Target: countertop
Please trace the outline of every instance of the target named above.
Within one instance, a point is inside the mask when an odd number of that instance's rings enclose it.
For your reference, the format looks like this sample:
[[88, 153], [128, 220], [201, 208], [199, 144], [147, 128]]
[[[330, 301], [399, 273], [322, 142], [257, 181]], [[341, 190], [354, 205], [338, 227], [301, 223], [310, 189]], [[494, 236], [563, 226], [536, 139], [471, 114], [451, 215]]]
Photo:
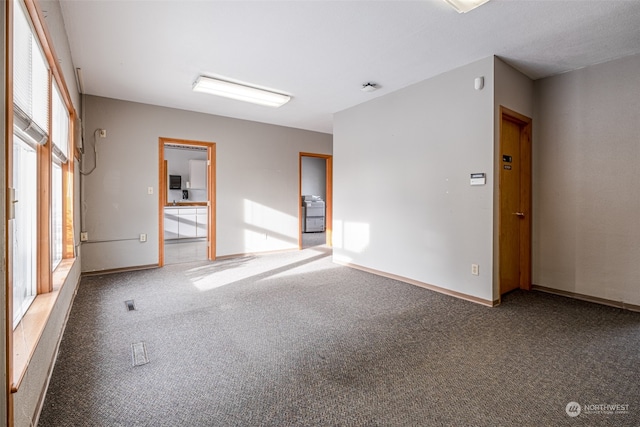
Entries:
[[176, 202], [175, 204], [171, 203], [165, 204], [165, 208], [175, 208], [184, 207], [195, 206], [200, 207], [207, 206], [207, 202]]

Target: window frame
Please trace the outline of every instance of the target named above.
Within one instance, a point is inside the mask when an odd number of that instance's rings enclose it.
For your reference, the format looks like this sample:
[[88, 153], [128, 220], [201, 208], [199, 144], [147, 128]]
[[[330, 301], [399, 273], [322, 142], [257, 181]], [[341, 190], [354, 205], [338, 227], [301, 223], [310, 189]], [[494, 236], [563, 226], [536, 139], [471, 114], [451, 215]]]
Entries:
[[[48, 136], [45, 144], [36, 147], [38, 192], [36, 213], [37, 217], [37, 236], [36, 261], [37, 293], [32, 307], [39, 305], [37, 309], [28, 309], [17, 327], [13, 329], [13, 290], [12, 251], [9, 244], [11, 237], [8, 232], [5, 243], [8, 259], [6, 271], [6, 333], [8, 370], [6, 378], [12, 394], [17, 391], [26, 373], [30, 358], [38, 342], [62, 285], [65, 281], [75, 260], [74, 221], [74, 181], [75, 161], [80, 157], [76, 145], [76, 123], [78, 116], [75, 110], [47, 28], [45, 19], [37, 0], [10, 0], [5, 2], [7, 45], [6, 105], [7, 109], [5, 137], [8, 145], [13, 145], [14, 101], [13, 87], [14, 25], [15, 8], [22, 8], [29, 22], [32, 33], [48, 66]], [[52, 124], [53, 90], [57, 89], [68, 116], [67, 160], [62, 163], [62, 192], [60, 201], [62, 208], [62, 261], [52, 270], [52, 191], [52, 177], [54, 156]], [[13, 158], [7, 149], [5, 176], [8, 188], [12, 188]], [[34, 329], [32, 320], [25, 327], [23, 320], [28, 316], [38, 318], [37, 325]], [[11, 218], [7, 216], [5, 225], [9, 231]], [[23, 342], [28, 342], [28, 348], [24, 347]], [[48, 308], [41, 313], [43, 305]], [[9, 421], [13, 420], [10, 413]]]

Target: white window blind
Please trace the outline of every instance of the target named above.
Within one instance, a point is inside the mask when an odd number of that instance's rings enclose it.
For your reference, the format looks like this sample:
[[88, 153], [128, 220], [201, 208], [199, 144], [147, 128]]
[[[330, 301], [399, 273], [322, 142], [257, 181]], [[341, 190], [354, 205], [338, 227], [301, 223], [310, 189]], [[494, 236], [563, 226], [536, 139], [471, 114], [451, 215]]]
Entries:
[[32, 118], [36, 124], [40, 127], [47, 133], [49, 132], [48, 120], [49, 96], [49, 70], [47, 62], [38, 43], [37, 44], [36, 38], [32, 36], [33, 47], [32, 62], [33, 67], [32, 82], [32, 108], [33, 114]]
[[57, 84], [53, 84], [54, 89], [52, 93], [52, 138], [55, 156], [63, 163], [67, 161], [68, 157], [69, 135], [69, 113], [58, 88]]
[[15, 3], [14, 24], [14, 47], [13, 52], [14, 56], [13, 60], [14, 74], [14, 104], [24, 112], [27, 116], [31, 117], [31, 81], [32, 69], [31, 65], [32, 49], [32, 35], [30, 27], [22, 8], [19, 4]]
[[49, 100], [49, 69], [46, 59], [30, 25], [25, 11], [21, 2], [16, 1], [14, 19], [14, 94], [15, 122], [17, 127], [38, 143], [44, 143], [49, 130], [48, 116]]

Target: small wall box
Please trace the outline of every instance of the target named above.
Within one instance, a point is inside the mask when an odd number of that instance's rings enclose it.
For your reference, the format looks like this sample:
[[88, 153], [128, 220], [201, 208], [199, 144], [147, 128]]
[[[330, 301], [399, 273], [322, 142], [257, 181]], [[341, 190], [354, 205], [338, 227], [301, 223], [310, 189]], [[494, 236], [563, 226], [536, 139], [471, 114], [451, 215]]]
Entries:
[[170, 175], [169, 178], [169, 189], [181, 189], [181, 176], [179, 175]]
[[484, 173], [472, 173], [470, 176], [470, 185], [474, 186], [481, 185], [485, 185], [486, 183], [486, 174]]

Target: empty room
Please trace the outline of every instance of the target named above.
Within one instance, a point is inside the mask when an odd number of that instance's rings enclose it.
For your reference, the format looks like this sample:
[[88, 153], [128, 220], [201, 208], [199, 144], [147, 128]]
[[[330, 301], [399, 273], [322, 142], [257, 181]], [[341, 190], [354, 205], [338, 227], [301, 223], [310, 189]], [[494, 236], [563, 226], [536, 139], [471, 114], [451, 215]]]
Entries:
[[540, 426], [571, 425], [640, 426], [640, 230], [636, 167], [640, 159], [640, 2], [630, 0], [350, 0], [252, 1], [186, 0], [8, 0], [2, 3], [3, 50], [2, 260], [4, 382], [0, 426]]

